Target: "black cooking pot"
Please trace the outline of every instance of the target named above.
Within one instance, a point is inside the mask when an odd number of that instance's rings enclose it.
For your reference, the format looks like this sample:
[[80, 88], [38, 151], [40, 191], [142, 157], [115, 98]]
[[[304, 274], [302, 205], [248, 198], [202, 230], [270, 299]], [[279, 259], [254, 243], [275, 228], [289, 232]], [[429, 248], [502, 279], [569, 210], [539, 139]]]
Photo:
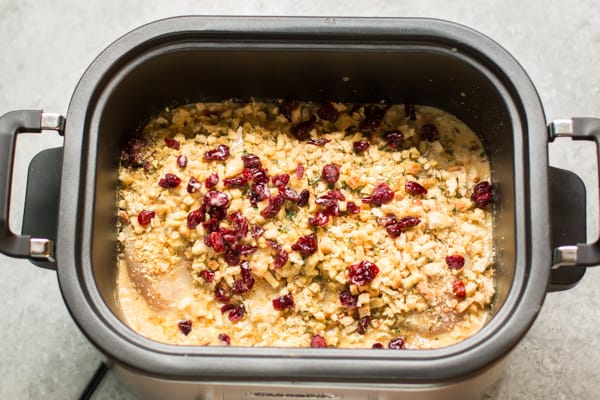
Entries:
[[[119, 374], [147, 398], [209, 396], [221, 391], [229, 396], [280, 397], [292, 396], [360, 398], [364, 393], [374, 398], [412, 398], [419, 393], [424, 398], [462, 398], [482, 392], [498, 375], [504, 359], [533, 323], [547, 291], [572, 287], [583, 275], [584, 267], [600, 263], [599, 244], [568, 245], [585, 239], [585, 190], [575, 174], [548, 167], [547, 146], [559, 134], [586, 140], [600, 140], [600, 121], [592, 118], [557, 121], [548, 130], [537, 92], [521, 66], [499, 45], [473, 30], [452, 23], [421, 19], [329, 18], [180, 17], [155, 22], [135, 30], [113, 43], [88, 68], [73, 94], [66, 119], [37, 111], [15, 111], [0, 117], [0, 187], [0, 251], [11, 256], [32, 258], [39, 266], [57, 267], [61, 291], [71, 314], [82, 331], [114, 364]], [[415, 103], [439, 107], [457, 116], [479, 134], [489, 157], [498, 200], [494, 208], [494, 236], [497, 290], [491, 319], [479, 333], [457, 344], [435, 350], [380, 350], [174, 346], [155, 342], [136, 334], [120, 320], [121, 312], [115, 299], [117, 231], [115, 227], [119, 155], [127, 134], [169, 104], [255, 97], [324, 101], [401, 103], [410, 98]], [[64, 148], [40, 154], [31, 165], [23, 231], [29, 236], [14, 236], [7, 226], [15, 135], [21, 131], [36, 132], [51, 128], [65, 134]], [[47, 211], [53, 207], [51, 194], [60, 187], [60, 200], [55, 214]], [[52, 165], [61, 166], [60, 182], [53, 183]]]

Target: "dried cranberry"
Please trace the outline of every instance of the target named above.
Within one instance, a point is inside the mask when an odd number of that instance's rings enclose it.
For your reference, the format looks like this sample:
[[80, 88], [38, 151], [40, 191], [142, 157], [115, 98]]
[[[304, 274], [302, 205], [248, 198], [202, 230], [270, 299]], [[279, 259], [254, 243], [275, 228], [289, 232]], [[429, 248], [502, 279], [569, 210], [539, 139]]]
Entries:
[[413, 121], [416, 120], [416, 110], [414, 105], [415, 104], [410, 101], [407, 100], [404, 104], [404, 108], [406, 116], [411, 120]]
[[298, 105], [293, 101], [292, 101], [287, 100], [282, 102], [279, 106], [279, 110], [280, 114], [284, 115], [290, 122], [291, 120], [291, 115], [293, 110], [297, 108]]
[[244, 305], [235, 305], [231, 310], [228, 315], [228, 319], [232, 322], [236, 322], [240, 320], [244, 317], [245, 313], [245, 309]]
[[430, 142], [433, 142], [439, 140], [439, 134], [436, 127], [435, 126], [430, 124], [426, 124], [421, 127], [419, 132], [421, 137], [426, 140]]
[[270, 198], [270, 192], [267, 185], [264, 183], [254, 183], [248, 191], [247, 196], [249, 199], [252, 206], [256, 207], [259, 202], [264, 200]]
[[331, 190], [326, 193], [327, 196], [331, 196], [335, 199], [339, 201], [343, 201], [345, 200], [345, 196], [344, 195], [341, 191], [337, 190]]
[[459, 255], [450, 255], [445, 258], [446, 263], [450, 269], [460, 269], [464, 266], [465, 260], [463, 256]]
[[213, 282], [215, 275], [214, 271], [208, 269], [206, 270], [201, 271], [200, 276], [207, 282]]
[[319, 138], [317, 139], [310, 139], [306, 141], [306, 143], [320, 147], [330, 142], [330, 140], [328, 139], [323, 138]]
[[228, 218], [233, 224], [233, 229], [238, 239], [242, 239], [247, 235], [249, 227], [247, 218], [237, 211], [230, 214]]
[[284, 173], [284, 174], [277, 175], [272, 177], [272, 183], [277, 187], [284, 187], [289, 183], [290, 177], [289, 175]]
[[373, 350], [374, 349], [383, 349], [384, 347], [382, 343], [378, 342], [377, 342], [372, 345]]
[[365, 260], [357, 264], [354, 264], [349, 267], [349, 281], [354, 284], [361, 286], [367, 285], [369, 283], [378, 275], [379, 269], [375, 264], [369, 261]]
[[476, 203], [477, 207], [482, 208], [486, 206], [491, 203], [492, 203], [493, 199], [493, 188], [488, 181], [483, 181], [476, 184], [473, 192], [470, 198]]
[[255, 280], [249, 267], [248, 262], [244, 261], [241, 265], [241, 279], [237, 279], [235, 280], [231, 289], [233, 293], [238, 294], [242, 294], [247, 292], [251, 290], [255, 282]]
[[293, 202], [296, 203], [300, 200], [300, 195], [293, 188], [289, 187], [281, 188], [280, 186], [279, 191], [280, 195], [282, 195], [285, 199]]
[[381, 124], [389, 107], [386, 106], [381, 108], [377, 106], [368, 106], [364, 108], [365, 119], [359, 124], [359, 129], [368, 131], [378, 128]]
[[313, 233], [299, 238], [296, 243], [292, 244], [292, 250], [299, 252], [302, 256], [309, 256], [317, 251], [318, 247], [317, 237], [315, 233]]
[[205, 212], [201, 208], [196, 210], [195, 210], [188, 213], [187, 218], [187, 227], [190, 229], [195, 229], [200, 223], [204, 222], [205, 218]]
[[224, 187], [242, 188], [246, 186], [248, 182], [246, 178], [242, 175], [235, 177], [231, 178], [227, 178], [223, 180]]
[[338, 119], [339, 115], [339, 113], [332, 103], [330, 102], [324, 102], [318, 110], [317, 113], [320, 119], [332, 122], [334, 122]]
[[405, 190], [409, 193], [413, 195], [424, 195], [428, 193], [427, 189], [417, 182], [413, 181], [407, 181], [405, 184]]
[[311, 340], [311, 347], [314, 348], [326, 348], [327, 346], [327, 344], [325, 340], [322, 336], [318, 335], [314, 335], [312, 339]]
[[275, 310], [281, 311], [289, 308], [293, 308], [294, 306], [294, 302], [293, 297], [289, 294], [282, 296], [272, 300], [272, 303]]
[[238, 243], [234, 245], [233, 250], [238, 251], [241, 255], [245, 256], [254, 253], [257, 249], [257, 247], [245, 244], [240, 244]]
[[352, 214], [356, 214], [360, 213], [360, 207], [353, 202], [350, 201], [346, 203], [346, 211]]
[[159, 186], [160, 186], [164, 188], [174, 188], [180, 185], [181, 181], [181, 179], [175, 175], [170, 173], [166, 173], [164, 177], [159, 180]]
[[230, 266], [235, 266], [240, 264], [241, 262], [241, 254], [235, 250], [229, 249], [225, 251], [224, 255], [224, 259], [226, 263]]
[[308, 205], [310, 194], [308, 190], [309, 189], [304, 189], [300, 192], [299, 197], [299, 199], [297, 203], [299, 207], [303, 207]]
[[218, 337], [219, 340], [228, 346], [231, 344], [231, 340], [229, 335], [225, 334], [219, 334]]
[[404, 338], [399, 337], [391, 340], [388, 345], [388, 348], [398, 350], [405, 349], [406, 343]]
[[218, 232], [220, 233], [222, 238], [226, 245], [232, 245], [237, 243], [238, 242], [238, 238], [235, 232], [231, 229], [220, 227]]
[[222, 161], [226, 160], [229, 156], [230, 154], [230, 150], [228, 146], [224, 145], [218, 145], [216, 149], [210, 150], [204, 153], [204, 160], [209, 161], [217, 160]]
[[215, 207], [224, 208], [228, 207], [230, 202], [229, 198], [227, 194], [219, 191], [213, 190], [206, 193], [204, 197], [204, 200], [208, 207]]
[[188, 193], [194, 193], [198, 191], [201, 187], [201, 183], [196, 178], [192, 176], [188, 181], [187, 190]]
[[304, 174], [304, 167], [302, 163], [298, 163], [296, 169], [296, 179], [298, 180], [302, 179], [302, 178]]
[[192, 328], [192, 321], [190, 320], [182, 320], [178, 322], [178, 327], [181, 333], [182, 333], [186, 336], [191, 332]]
[[370, 324], [371, 320], [370, 316], [365, 316], [359, 319], [358, 326], [357, 330], [359, 334], [363, 335], [365, 334], [367, 329]]
[[292, 130], [293, 135], [299, 140], [303, 141], [310, 138], [310, 133], [314, 126], [316, 121], [316, 117], [314, 115], [308, 120], [300, 123], [293, 127]]
[[270, 198], [268, 206], [259, 213], [263, 218], [267, 219], [275, 217], [281, 208], [285, 201], [285, 197], [280, 194]]
[[247, 154], [242, 156], [243, 163], [245, 168], [248, 169], [254, 169], [261, 168], [262, 164], [259, 157], [253, 154]]
[[340, 291], [339, 297], [340, 303], [344, 306], [350, 308], [356, 308], [358, 300], [358, 296], [357, 295], [353, 295], [348, 289], [346, 289], [341, 292]]
[[219, 222], [220, 221], [215, 218], [210, 218], [210, 219], [202, 224], [206, 232], [209, 233], [215, 232], [219, 230]]
[[206, 188], [211, 189], [209, 188], [214, 188], [217, 184], [219, 180], [219, 177], [217, 173], [216, 172], [212, 172], [205, 180], [205, 184]]
[[464, 299], [466, 296], [466, 292], [465, 285], [463, 281], [459, 279], [457, 279], [452, 283], [452, 287], [453, 293], [457, 298]]
[[164, 138], [164, 141], [167, 146], [176, 150], [179, 150], [180, 146], [179, 140], [178, 142], [177, 140], [170, 138]]
[[144, 139], [134, 137], [129, 139], [126, 144], [122, 153], [121, 158], [126, 166], [128, 165], [134, 168], [140, 168], [145, 165], [144, 154], [144, 148], [146, 144]]
[[353, 148], [356, 153], [360, 153], [364, 152], [370, 147], [370, 143], [368, 141], [364, 140], [360, 140], [353, 143]]
[[250, 171], [251, 180], [252, 180], [257, 183], [268, 183], [269, 181], [269, 177], [266, 169], [262, 168], [254, 168], [256, 169], [246, 170], [243, 171]]
[[217, 231], [215, 232], [211, 232], [209, 235], [209, 239], [210, 247], [212, 247], [217, 254], [223, 253], [225, 250], [225, 243], [222, 235], [221, 232]]
[[218, 301], [225, 302], [230, 301], [231, 297], [230, 289], [224, 281], [220, 281], [215, 287], [215, 297]]
[[146, 226], [150, 224], [152, 219], [154, 218], [156, 214], [155, 211], [151, 210], [143, 210], [138, 214], [137, 218], [138, 222], [141, 226]]
[[257, 239], [264, 233], [264, 229], [260, 226], [256, 225], [254, 225], [250, 228], [251, 236], [252, 238], [256, 240]]
[[314, 226], [322, 226], [320, 227], [326, 226], [329, 221], [329, 216], [325, 211], [321, 210], [320, 210], [315, 213], [314, 217], [309, 217], [308, 221], [309, 225]]
[[384, 134], [384, 139], [385, 139], [387, 143], [387, 147], [393, 149], [397, 149], [401, 148], [404, 140], [404, 136], [403, 135], [400, 131], [396, 130], [392, 131], [389, 131]]
[[332, 216], [339, 216], [339, 206], [337, 198], [329, 192], [324, 195], [319, 197], [315, 200], [316, 204], [320, 206], [321, 210], [325, 213]]
[[402, 218], [397, 221], [397, 223], [402, 230], [403, 230], [414, 227], [420, 224], [421, 220], [417, 217], [408, 216]]
[[327, 182], [327, 183], [331, 185], [335, 184], [339, 178], [340, 174], [339, 168], [337, 165], [331, 164], [326, 164], [323, 168], [322, 170], [321, 179]]
[[185, 168], [187, 165], [187, 157], [184, 155], [179, 155], [176, 161], [177, 165], [181, 168]]
[[287, 252], [276, 242], [272, 240], [268, 239], [267, 241], [267, 245], [273, 249], [276, 253], [274, 257], [274, 269], [278, 269], [284, 266], [287, 262], [289, 257]]
[[394, 197], [394, 193], [388, 184], [383, 183], [379, 183], [373, 190], [370, 196], [361, 199], [363, 203], [372, 204], [376, 206], [380, 206], [384, 204], [388, 203], [392, 201]]

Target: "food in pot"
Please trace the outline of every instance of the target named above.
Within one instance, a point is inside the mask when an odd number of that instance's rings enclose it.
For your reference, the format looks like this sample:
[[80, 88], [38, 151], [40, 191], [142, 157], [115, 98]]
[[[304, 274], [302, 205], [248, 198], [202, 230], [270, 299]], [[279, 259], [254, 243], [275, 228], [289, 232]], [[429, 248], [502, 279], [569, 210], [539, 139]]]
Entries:
[[125, 322], [138, 333], [160, 342], [191, 345], [285, 346], [356, 348], [425, 349], [450, 345], [473, 335], [488, 319], [494, 291], [494, 258], [492, 242], [493, 186], [490, 182], [490, 166], [479, 139], [466, 125], [449, 114], [431, 107], [407, 105], [277, 102], [226, 103], [197, 103], [163, 111], [127, 142], [122, 154], [118, 205], [120, 254], [117, 293]]

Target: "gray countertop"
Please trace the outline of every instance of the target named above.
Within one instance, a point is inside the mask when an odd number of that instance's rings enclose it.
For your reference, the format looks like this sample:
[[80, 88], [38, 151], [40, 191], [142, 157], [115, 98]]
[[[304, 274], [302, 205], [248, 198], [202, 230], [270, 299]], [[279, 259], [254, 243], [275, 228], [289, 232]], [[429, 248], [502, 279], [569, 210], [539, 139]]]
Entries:
[[[491, 37], [512, 53], [530, 75], [540, 94], [549, 121], [563, 116], [600, 116], [600, 26], [597, 22], [600, 3], [592, 0], [572, 1], [443, 1], [365, 0], [344, 2], [267, 0], [259, 1], [171, 1], [156, 5], [146, 1], [34, 1], [0, 0], [0, 113], [20, 108], [42, 108], [47, 111], [64, 113], [79, 78], [96, 55], [115, 39], [133, 28], [156, 19], [183, 14], [365, 16], [419, 16], [446, 19], [467, 25]], [[0, 331], [0, 399], [76, 399], [102, 357], [81, 334], [63, 304], [55, 273], [36, 268], [27, 262], [0, 256], [0, 272], [5, 276], [0, 281], [0, 317], [3, 327]], [[597, 333], [600, 322], [600, 270], [589, 270], [581, 284], [566, 292], [549, 294], [534, 325], [512, 354], [502, 378], [487, 394], [488, 399], [600, 399], [600, 337]], [[582, 176], [588, 185], [588, 238], [596, 238], [598, 230], [598, 187], [594, 146], [589, 143], [576, 143], [566, 140], [550, 147], [551, 164], [573, 170]], [[60, 140], [53, 133], [20, 138], [16, 168], [14, 206], [11, 221], [15, 230], [20, 227], [26, 166], [32, 155], [43, 148], [60, 145]], [[95, 399], [134, 399], [133, 395], [109, 373], [95, 395]]]

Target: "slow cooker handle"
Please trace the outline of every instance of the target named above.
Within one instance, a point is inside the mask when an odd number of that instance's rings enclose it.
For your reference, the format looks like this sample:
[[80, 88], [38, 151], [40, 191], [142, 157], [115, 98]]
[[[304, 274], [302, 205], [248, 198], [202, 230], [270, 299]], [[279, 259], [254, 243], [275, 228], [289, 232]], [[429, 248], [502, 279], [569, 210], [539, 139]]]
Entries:
[[[551, 142], [558, 137], [569, 137], [575, 140], [586, 140], [595, 141], [597, 146], [597, 156], [600, 164], [600, 118], [583, 118], [579, 117], [575, 118], [554, 121], [548, 126], [549, 140]], [[554, 249], [553, 260], [553, 269], [565, 266], [592, 266], [600, 264], [600, 239], [593, 243], [582, 243], [575, 245], [570, 245], [560, 246]]]
[[0, 117], [0, 251], [6, 255], [18, 258], [28, 258], [49, 261], [54, 261], [54, 243], [48, 238], [35, 238], [25, 235], [14, 234], [9, 228], [9, 219], [11, 188], [15, 146], [17, 134], [25, 132], [32, 133], [40, 133], [44, 130], [51, 130], [58, 131], [61, 135], [64, 131], [65, 118], [59, 114], [45, 113], [40, 110], [20, 110], [7, 113]]

